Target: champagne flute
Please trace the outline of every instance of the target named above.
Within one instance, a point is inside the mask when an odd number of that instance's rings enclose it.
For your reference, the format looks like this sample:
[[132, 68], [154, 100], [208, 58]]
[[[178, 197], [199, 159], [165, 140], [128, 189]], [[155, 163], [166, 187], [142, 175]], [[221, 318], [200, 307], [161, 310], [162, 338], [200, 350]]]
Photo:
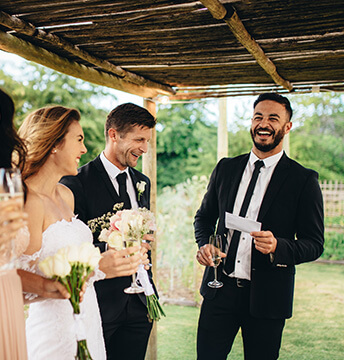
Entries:
[[[130, 294], [136, 294], [144, 292], [144, 291], [143, 287], [137, 284], [136, 273], [132, 274], [132, 279], [131, 286], [125, 289], [124, 290], [125, 293]], [[124, 242], [125, 247], [128, 248], [135, 246], [139, 246], [140, 244], [140, 240], [136, 239], [125, 239]]]
[[223, 283], [217, 280], [217, 268], [221, 261], [221, 257], [220, 254], [222, 247], [221, 235], [211, 235], [209, 238], [210, 249], [214, 266], [214, 280], [210, 282], [208, 282], [208, 286], [212, 288], [221, 288], [223, 285]]
[[[8, 202], [8, 211], [17, 210], [21, 207], [22, 208], [24, 203], [24, 199], [22, 182], [20, 170], [15, 168], [0, 168], [0, 201], [3, 203]], [[11, 269], [15, 267], [15, 239], [13, 238], [0, 245], [0, 271], [5, 271]], [[12, 199], [17, 199], [19, 200], [11, 203], [10, 204], [9, 200]]]

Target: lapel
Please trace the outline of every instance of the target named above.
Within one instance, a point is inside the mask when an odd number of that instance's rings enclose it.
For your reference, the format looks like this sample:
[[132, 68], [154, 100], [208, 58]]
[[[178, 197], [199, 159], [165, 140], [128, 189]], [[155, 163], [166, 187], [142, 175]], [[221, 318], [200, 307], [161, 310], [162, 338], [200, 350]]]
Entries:
[[249, 154], [246, 154], [246, 155], [239, 159], [239, 160], [238, 164], [237, 164], [230, 169], [230, 173], [229, 175], [230, 179], [229, 184], [229, 191], [227, 199], [227, 204], [226, 208], [228, 212], [232, 213], [233, 211], [235, 199], [237, 194], [241, 179], [249, 158]]
[[140, 207], [144, 206], [142, 204], [142, 196], [141, 196], [139, 201], [138, 196], [137, 184], [139, 180], [138, 180], [136, 175], [135, 174], [134, 170], [130, 167], [129, 168], [129, 173], [132, 180], [133, 185], [135, 190], [136, 197], [137, 203], [138, 201], [138, 206]]
[[285, 180], [289, 173], [290, 164], [289, 159], [285, 153], [284, 153], [282, 157], [276, 166], [276, 167], [272, 176], [264, 197], [262, 203], [258, 216], [257, 221], [262, 221], [271, 204], [280, 188], [283, 184]]
[[120, 202], [120, 198], [115, 189], [101, 161], [99, 155], [98, 157], [94, 159], [94, 164], [98, 172], [100, 177], [103, 181], [105, 185], [106, 188], [111, 195], [114, 204]]

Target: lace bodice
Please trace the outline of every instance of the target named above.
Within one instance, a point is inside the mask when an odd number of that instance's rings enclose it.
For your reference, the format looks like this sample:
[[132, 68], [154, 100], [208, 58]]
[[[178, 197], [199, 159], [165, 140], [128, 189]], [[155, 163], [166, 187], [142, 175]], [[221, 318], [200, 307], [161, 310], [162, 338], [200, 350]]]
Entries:
[[[18, 230], [16, 237], [13, 241], [13, 243], [9, 242], [0, 245], [0, 267], [4, 266], [6, 264], [10, 261], [10, 257], [12, 256], [17, 257], [21, 256], [26, 249], [29, 243], [30, 236], [28, 228], [25, 226]], [[12, 268], [16, 266], [17, 262], [16, 260], [13, 260]], [[7, 250], [6, 252], [7, 247], [10, 251], [10, 253], [9, 254]]]
[[[36, 360], [43, 359], [58, 360], [62, 359], [69, 360], [73, 360], [76, 353], [76, 327], [73, 315], [73, 311], [69, 300], [46, 299], [30, 305], [29, 314], [26, 324], [29, 359]], [[22, 255], [20, 259], [20, 267], [26, 270], [42, 275], [38, 267], [38, 262], [49, 256], [53, 255], [61, 248], [68, 246], [72, 244], [79, 245], [84, 242], [93, 242], [92, 234], [88, 227], [81, 221], [74, 217], [71, 221], [61, 220], [49, 226], [43, 233], [41, 250], [32, 255]], [[101, 326], [101, 322], [97, 300], [92, 281], [90, 282], [85, 293], [83, 302], [81, 304], [81, 316], [86, 334], [87, 345], [94, 360], [101, 360], [106, 358]], [[101, 279], [105, 276], [101, 271], [97, 270], [93, 280]]]

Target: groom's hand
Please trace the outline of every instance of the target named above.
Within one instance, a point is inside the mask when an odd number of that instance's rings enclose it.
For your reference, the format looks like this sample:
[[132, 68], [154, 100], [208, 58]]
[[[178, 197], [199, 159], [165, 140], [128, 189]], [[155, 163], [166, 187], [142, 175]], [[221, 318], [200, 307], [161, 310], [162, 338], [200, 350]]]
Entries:
[[155, 241], [154, 235], [152, 234], [145, 234], [143, 237], [143, 239], [141, 243], [141, 246], [147, 249], [147, 251], [150, 251], [152, 249], [150, 243], [154, 241]]
[[99, 263], [99, 269], [106, 274], [106, 278], [111, 278], [127, 276], [134, 274], [138, 270], [138, 266], [147, 258], [147, 255], [143, 255], [140, 251], [140, 246], [132, 247], [117, 251], [111, 249], [103, 253], [102, 254], [102, 258]]
[[[214, 266], [213, 259], [212, 261], [212, 256], [209, 244], [206, 244], [203, 246], [197, 251], [196, 258], [199, 263], [200, 264], [206, 266]], [[221, 257], [222, 258], [226, 257], [226, 254], [222, 252], [218, 252]]]

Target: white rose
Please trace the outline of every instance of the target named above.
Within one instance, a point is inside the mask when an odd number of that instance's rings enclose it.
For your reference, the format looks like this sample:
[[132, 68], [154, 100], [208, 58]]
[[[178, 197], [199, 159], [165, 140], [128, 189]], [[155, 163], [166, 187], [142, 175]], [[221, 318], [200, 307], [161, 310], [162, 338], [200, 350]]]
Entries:
[[90, 259], [92, 256], [94, 249], [94, 245], [90, 243], [86, 242], [79, 247], [79, 262], [84, 264], [88, 264]]
[[98, 239], [103, 242], [106, 242], [108, 240], [109, 234], [108, 235], [109, 231], [109, 230], [105, 228], [100, 232]]
[[67, 260], [71, 263], [75, 263], [79, 261], [79, 250], [77, 246], [76, 245], [72, 245], [67, 248], [66, 249], [66, 254]]
[[51, 278], [52, 278], [54, 274], [53, 271], [53, 260], [51, 256], [49, 256], [40, 262], [38, 266], [39, 266], [39, 268], [46, 277]]
[[71, 267], [68, 261], [66, 256], [65, 256], [61, 253], [56, 253], [53, 257], [53, 274], [60, 277], [64, 277], [70, 273], [71, 269]]
[[137, 183], [137, 188], [138, 192], [143, 193], [145, 190], [146, 183], [145, 181], [141, 181]]
[[94, 269], [98, 264], [102, 256], [98, 247], [94, 247], [93, 253], [89, 260], [89, 264], [92, 269]]
[[116, 249], [116, 250], [120, 250], [123, 248], [123, 244], [122, 237], [121, 233], [117, 231], [113, 231], [108, 238], [107, 243], [108, 241], [109, 246]]

